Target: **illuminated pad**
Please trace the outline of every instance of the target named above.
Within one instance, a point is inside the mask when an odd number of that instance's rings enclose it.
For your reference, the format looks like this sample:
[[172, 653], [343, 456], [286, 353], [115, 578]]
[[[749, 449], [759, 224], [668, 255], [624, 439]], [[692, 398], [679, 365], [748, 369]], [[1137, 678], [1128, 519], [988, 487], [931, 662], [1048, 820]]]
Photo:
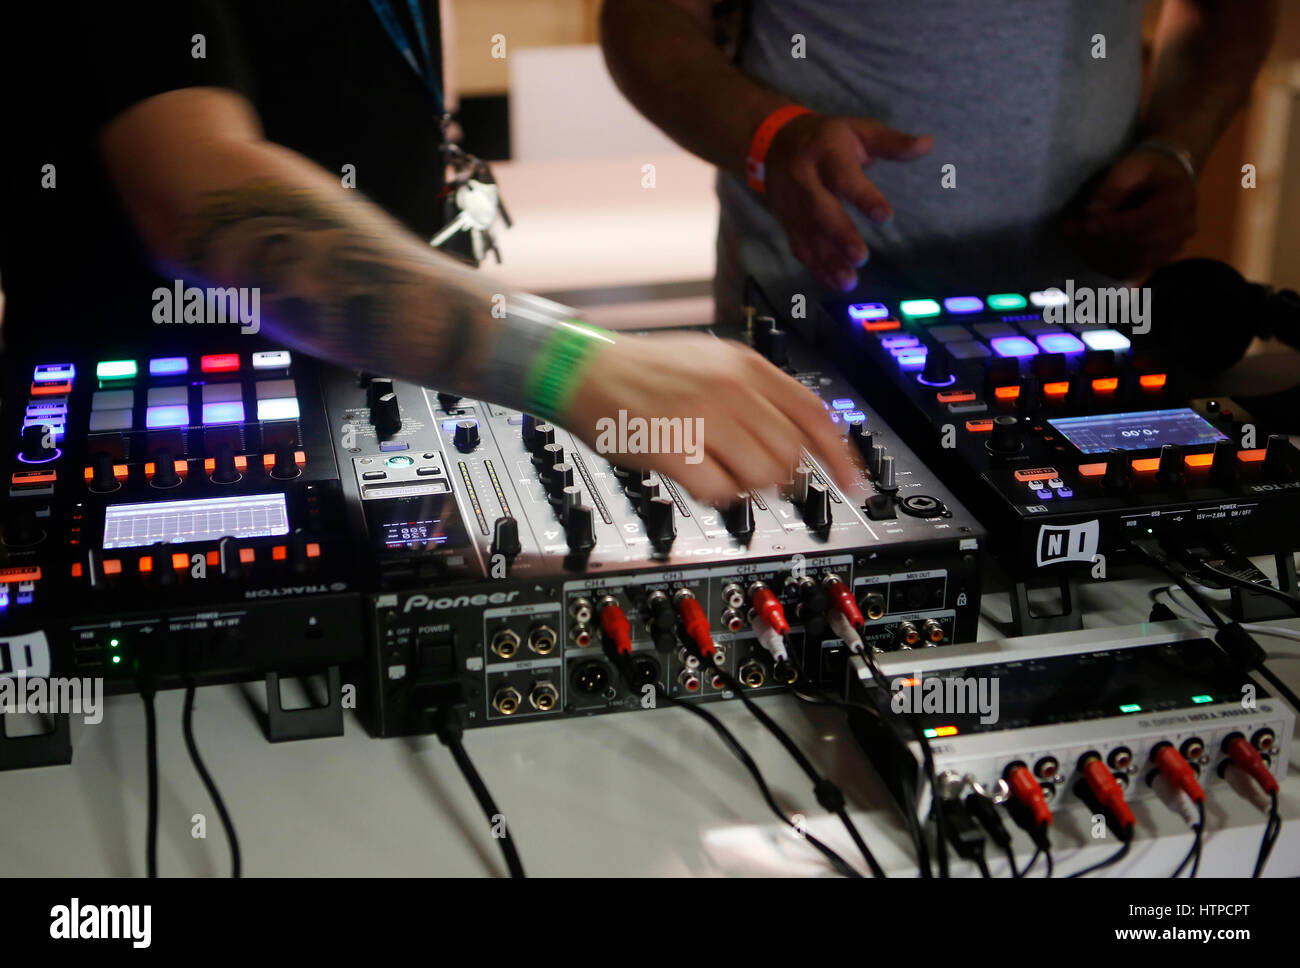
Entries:
[[285, 350], [261, 351], [253, 353], [251, 358], [253, 369], [280, 369], [289, 368], [291, 361], [291, 354]]
[[175, 386], [173, 387], [154, 387], [149, 389], [147, 396], [147, 403], [148, 407], [173, 406], [182, 406], [188, 403], [188, 388], [183, 386]]
[[1037, 355], [1038, 347], [1028, 338], [1020, 336], [1005, 336], [992, 339], [991, 344], [993, 350], [999, 357], [1027, 357]]
[[149, 371], [152, 376], [163, 376], [184, 374], [188, 372], [189, 365], [186, 357], [165, 357], [150, 359], [149, 364]]
[[981, 312], [985, 305], [980, 298], [972, 296], [947, 297], [944, 301], [944, 309], [951, 314], [968, 314]]
[[137, 373], [137, 365], [135, 360], [112, 360], [97, 362], [96, 373], [97, 378], [101, 380], [120, 379], [133, 379]]
[[904, 348], [917, 346], [920, 342], [917, 337], [909, 335], [893, 335], [880, 338], [882, 347], [892, 350], [896, 348]]
[[261, 421], [298, 419], [300, 411], [297, 399], [293, 397], [261, 399], [257, 400], [257, 419]]
[[1080, 334], [1083, 341], [1090, 350], [1103, 350], [1124, 351], [1130, 349], [1131, 343], [1129, 339], [1116, 331], [1105, 329], [1099, 330], [1085, 330]]
[[910, 318], [926, 318], [936, 316], [941, 312], [939, 304], [933, 299], [904, 300], [899, 307], [902, 314]]
[[1074, 336], [1067, 333], [1056, 333], [1037, 336], [1037, 343], [1045, 353], [1054, 353], [1073, 354], [1085, 351], [1085, 344]]
[[33, 382], [71, 382], [75, 377], [75, 366], [69, 362], [64, 364], [42, 364], [35, 367], [33, 373]]
[[105, 549], [140, 547], [156, 543], [179, 543], [218, 540], [223, 537], [243, 538], [284, 535], [290, 531], [285, 494], [262, 494], [208, 499], [116, 505], [106, 508], [103, 545]]
[[243, 401], [225, 401], [227, 402], [204, 403], [202, 409], [202, 422], [204, 426], [219, 425], [244, 422], [245, 416]]
[[891, 315], [888, 307], [881, 303], [862, 303], [850, 305], [848, 309], [849, 317], [857, 321], [870, 321], [887, 319]]
[[1069, 298], [1065, 292], [1059, 289], [1048, 290], [1032, 292], [1029, 297], [1031, 304], [1037, 308], [1058, 305], [1064, 305], [1069, 302]]
[[189, 411], [187, 405], [174, 405], [151, 406], [146, 409], [146, 428], [153, 429], [172, 428], [186, 426], [189, 421]]
[[1008, 311], [1024, 309], [1027, 304], [1026, 299], [1021, 295], [1013, 293], [990, 294], [985, 301], [990, 310], [1003, 311]]
[[221, 372], [233, 372], [239, 370], [240, 362], [238, 354], [229, 353], [227, 354], [215, 354], [202, 356], [200, 362], [201, 370], [206, 373]]

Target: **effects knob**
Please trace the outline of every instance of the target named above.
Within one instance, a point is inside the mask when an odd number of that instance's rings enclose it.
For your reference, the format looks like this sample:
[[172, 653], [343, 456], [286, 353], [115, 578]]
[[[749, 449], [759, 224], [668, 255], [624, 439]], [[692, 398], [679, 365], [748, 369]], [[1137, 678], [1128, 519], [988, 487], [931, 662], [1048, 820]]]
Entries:
[[509, 559], [519, 554], [522, 549], [519, 534], [518, 521], [514, 517], [502, 515], [495, 520], [493, 527], [493, 536], [490, 548], [491, 555], [502, 555]]
[[857, 451], [864, 461], [870, 461], [872, 447], [874, 446], [874, 433], [868, 430], [865, 422], [852, 427], [849, 435]]
[[554, 494], [574, 484], [574, 466], [566, 461], [561, 461], [542, 471], [539, 476], [544, 487], [550, 492]]
[[1127, 489], [1130, 485], [1130, 477], [1131, 467], [1127, 452], [1117, 448], [1112, 448], [1108, 453], [1105, 472], [1103, 478], [1103, 486], [1109, 490], [1115, 491]]
[[1237, 473], [1237, 446], [1233, 440], [1228, 439], [1215, 442], [1209, 474], [1211, 481], [1220, 486], [1229, 485], [1236, 481]]
[[386, 394], [395, 393], [395, 387], [393, 381], [387, 378], [374, 378], [366, 385], [367, 401], [367, 406], [373, 411], [376, 407], [380, 398]]
[[651, 542], [656, 545], [670, 544], [676, 536], [673, 501], [669, 498], [655, 496], [646, 503], [645, 516], [646, 530]]
[[580, 553], [590, 551], [595, 545], [594, 512], [590, 506], [578, 505], [570, 509], [564, 521], [567, 542], [571, 552]]
[[[803, 516], [805, 524], [812, 530], [823, 530], [829, 527], [832, 519], [829, 493], [825, 486], [819, 482], [814, 481], [809, 486], [806, 498], [803, 504]], [[892, 462], [892, 457], [886, 459]]]
[[920, 382], [934, 386], [945, 385], [952, 380], [951, 365], [951, 357], [944, 345], [937, 345], [928, 349], [922, 372], [920, 376]]
[[662, 480], [657, 474], [652, 472], [646, 475], [641, 481], [638, 487], [638, 512], [644, 516], [648, 513], [648, 507], [650, 502], [660, 497]]
[[115, 476], [113, 466], [113, 458], [108, 453], [98, 452], [93, 455], [91, 464], [92, 476], [89, 485], [90, 490], [98, 492], [107, 492], [116, 490], [120, 486]]
[[751, 497], [745, 495], [725, 510], [724, 515], [726, 528], [730, 534], [741, 537], [753, 534], [755, 529]]
[[395, 392], [390, 391], [379, 396], [371, 410], [371, 421], [380, 437], [390, 437], [401, 429], [402, 423], [400, 408]]
[[274, 462], [272, 467], [271, 476], [277, 479], [285, 480], [295, 478], [300, 475], [301, 471], [296, 462], [295, 448], [291, 443], [282, 442], [276, 446], [274, 453]]
[[880, 444], [872, 444], [867, 460], [868, 470], [874, 480], [878, 478], [885, 451], [885, 447]]
[[20, 456], [26, 462], [41, 462], [55, 457], [58, 453], [55, 441], [54, 429], [47, 425], [29, 425], [23, 429]]
[[151, 481], [152, 486], [158, 488], [170, 488], [181, 484], [181, 479], [175, 468], [175, 462], [171, 450], [163, 447], [154, 456], [155, 471]]
[[528, 448], [533, 454], [537, 454], [542, 447], [555, 442], [556, 431], [554, 425], [542, 421], [534, 425], [531, 443]]
[[794, 473], [793, 497], [794, 503], [802, 505], [807, 501], [810, 487], [814, 481], [813, 474], [807, 466], [799, 466]]
[[442, 392], [438, 392], [437, 397], [440, 408], [445, 411], [449, 411], [457, 409], [462, 398], [461, 396], [450, 393]]
[[1183, 455], [1181, 446], [1166, 443], [1161, 449], [1156, 475], [1156, 482], [1159, 487], [1169, 489], [1176, 488], [1181, 485], [1183, 478]]
[[233, 452], [230, 446], [222, 444], [218, 447], [214, 455], [214, 469], [210, 479], [215, 483], [222, 484], [230, 484], [239, 481], [242, 475], [236, 466]]
[[242, 575], [242, 566], [239, 553], [239, 542], [235, 538], [227, 536], [220, 539], [218, 545], [220, 574], [227, 579], [239, 579]]
[[993, 418], [990, 439], [987, 446], [993, 452], [999, 454], [1013, 454], [1019, 452], [1023, 446], [1021, 439], [1019, 418], [1008, 415], [1000, 415]]
[[616, 465], [611, 465], [612, 471], [621, 486], [626, 486], [631, 480], [639, 480], [644, 472], [637, 469]]
[[480, 444], [480, 435], [479, 424], [476, 419], [469, 418], [456, 421], [453, 436], [453, 444], [457, 450], [467, 453], [474, 450]]
[[896, 478], [895, 457], [886, 454], [881, 461], [880, 473], [875, 482], [876, 489], [881, 492], [892, 492], [898, 489]]
[[1291, 461], [1293, 451], [1288, 437], [1284, 435], [1270, 435], [1267, 440], [1265, 450], [1265, 455], [1261, 470], [1262, 474], [1266, 477], [1276, 479], [1289, 477]]
[[533, 456], [531, 461], [540, 474], [547, 472], [557, 463], [563, 462], [565, 457], [563, 446], [557, 443], [548, 443], [541, 446]]
[[582, 503], [582, 490], [581, 486], [570, 484], [560, 489], [555, 496], [549, 499], [556, 507], [561, 520], [567, 520], [569, 511]]

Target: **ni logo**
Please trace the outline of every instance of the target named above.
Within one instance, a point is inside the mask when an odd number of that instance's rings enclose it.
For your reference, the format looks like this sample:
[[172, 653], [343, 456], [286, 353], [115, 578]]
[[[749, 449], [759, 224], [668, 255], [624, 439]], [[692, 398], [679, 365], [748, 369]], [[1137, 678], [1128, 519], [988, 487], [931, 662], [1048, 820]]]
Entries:
[[1100, 524], [1098, 519], [1070, 526], [1060, 526], [1044, 525], [1040, 527], [1037, 544], [1036, 558], [1038, 567], [1066, 562], [1092, 562], [1096, 556], [1099, 543]]

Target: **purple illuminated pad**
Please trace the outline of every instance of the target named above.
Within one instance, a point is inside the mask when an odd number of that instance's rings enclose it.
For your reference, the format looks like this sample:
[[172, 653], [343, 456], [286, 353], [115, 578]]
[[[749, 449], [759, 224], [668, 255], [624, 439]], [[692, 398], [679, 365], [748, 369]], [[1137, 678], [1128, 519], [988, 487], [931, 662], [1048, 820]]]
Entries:
[[163, 358], [154, 358], [149, 361], [149, 373], [154, 376], [177, 375], [188, 373], [188, 361], [186, 357], [165, 357]]
[[896, 356], [897, 361], [902, 368], [918, 368], [924, 366], [927, 354], [925, 347], [916, 347], [899, 351]]
[[1037, 336], [1037, 343], [1045, 353], [1055, 353], [1072, 354], [1082, 352], [1086, 349], [1085, 345], [1076, 337], [1067, 333], [1059, 333], [1055, 334], [1046, 334]]
[[949, 314], [966, 314], [982, 312], [984, 304], [980, 298], [972, 296], [961, 296], [959, 297], [949, 297], [944, 300], [944, 307]]
[[75, 378], [75, 365], [70, 363], [61, 364], [40, 364], [35, 367], [33, 373], [33, 382], [57, 382], [70, 381]]
[[1025, 337], [1019, 336], [1004, 336], [991, 339], [991, 347], [998, 356], [1004, 357], [1028, 357], [1038, 354], [1038, 349], [1032, 341]]
[[244, 406], [242, 401], [223, 401], [225, 402], [207, 403], [203, 404], [202, 413], [202, 424], [206, 426], [244, 422]]
[[903, 348], [915, 346], [919, 344], [919, 340], [917, 337], [908, 335], [892, 335], [881, 338], [881, 345], [888, 349]]
[[888, 318], [890, 314], [888, 307], [881, 303], [863, 303], [850, 305], [848, 309], [849, 316], [853, 319], [859, 321], [868, 321]]
[[161, 405], [146, 407], [146, 428], [151, 429], [159, 429], [186, 426], [189, 420], [187, 405]]

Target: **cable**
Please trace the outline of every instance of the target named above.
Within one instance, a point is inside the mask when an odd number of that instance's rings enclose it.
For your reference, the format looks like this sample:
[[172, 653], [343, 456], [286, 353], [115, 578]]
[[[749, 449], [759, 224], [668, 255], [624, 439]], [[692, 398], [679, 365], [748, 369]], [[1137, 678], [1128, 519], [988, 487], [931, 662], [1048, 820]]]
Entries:
[[232, 878], [241, 877], [241, 864], [239, 844], [232, 821], [218, 790], [201, 757], [195, 740], [193, 728], [193, 710], [196, 693], [196, 687], [192, 682], [187, 685], [183, 713], [182, 724], [185, 743], [190, 759], [216, 808], [227, 838], [230, 850], [232, 863]]
[[[1035, 866], [1039, 858], [1043, 853], [1042, 848], [1037, 848], [1024, 868], [1014, 876], [1022, 878], [1027, 876], [1032, 868]], [[1008, 859], [1014, 862], [1014, 854]]]
[[1296, 614], [1300, 616], [1300, 598], [1267, 584], [1259, 584], [1217, 568], [1204, 559], [1200, 559], [1198, 563], [1201, 570], [1215, 576], [1221, 580], [1245, 589], [1266, 595], [1289, 605]]
[[1067, 876], [1071, 879], [1082, 877], [1094, 872], [1111, 866], [1123, 860], [1127, 855], [1131, 846], [1131, 841], [1127, 841], [1123, 843], [1118, 851], [1106, 859]]
[[475, 767], [462, 741], [463, 726], [456, 708], [464, 706], [453, 701], [438, 705], [434, 713], [434, 730], [439, 739], [450, 751], [455, 762], [483, 811], [493, 832], [493, 837], [500, 845], [511, 878], [522, 878], [527, 877], [507, 825], [502, 825], [500, 836], [495, 832], [503, 817], [481, 776]]
[[1261, 877], [1272, 851], [1280, 834], [1282, 823], [1279, 811], [1279, 793], [1275, 790], [1270, 793], [1270, 808], [1256, 863], [1251, 876], [1255, 878]]
[[[815, 695], [802, 692], [793, 684], [788, 687], [790, 692], [799, 699], [810, 704], [831, 706], [846, 712], [861, 711], [883, 722], [884, 718], [876, 708], [864, 703], [836, 699], [819, 690], [815, 690]], [[933, 878], [928, 845], [915, 811], [905, 809], [901, 811], [917, 856], [917, 866], [922, 878]], [[801, 667], [794, 664], [801, 679], [807, 682], [807, 677]]]
[[1197, 807], [1200, 819], [1192, 828], [1194, 833], [1193, 843], [1186, 856], [1171, 875], [1171, 879], [1177, 879], [1189, 863], [1193, 862], [1189, 878], [1195, 878], [1199, 865], [1203, 840], [1205, 821], [1205, 813], [1204, 804], [1200, 803]]
[[158, 875], [157, 857], [158, 843], [158, 811], [159, 789], [156, 708], [153, 687], [142, 687], [140, 694], [144, 707], [146, 734], [147, 800], [147, 842], [146, 846], [147, 876], [155, 879]]

